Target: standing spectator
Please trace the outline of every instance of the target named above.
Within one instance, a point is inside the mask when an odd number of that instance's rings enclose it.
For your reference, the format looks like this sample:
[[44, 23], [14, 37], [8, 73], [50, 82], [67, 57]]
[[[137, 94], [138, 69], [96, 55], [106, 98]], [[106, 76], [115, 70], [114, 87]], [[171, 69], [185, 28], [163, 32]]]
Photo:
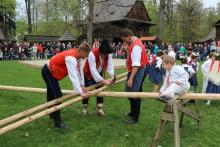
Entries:
[[40, 44], [37, 46], [38, 54], [38, 58], [41, 59], [43, 58], [43, 48], [42, 44]]
[[93, 48], [98, 48], [99, 46], [99, 41], [96, 39], [94, 39]]
[[123, 59], [126, 59], [127, 55], [128, 44], [124, 42], [121, 47], [121, 55]]
[[168, 49], [166, 48], [168, 48], [166, 43], [162, 42], [161, 49], [163, 51]]
[[210, 44], [209, 53], [211, 53], [214, 49], [215, 51], [215, 47], [213, 42], [211, 43]]
[[154, 43], [153, 54], [157, 54], [157, 53], [159, 49], [158, 45], [155, 43], [157, 42]]
[[116, 58], [116, 47], [115, 43], [112, 43], [112, 46], [113, 58]]
[[66, 46], [65, 43], [62, 43], [60, 46], [60, 52], [65, 51], [66, 50]]
[[179, 49], [179, 54], [182, 54], [184, 56], [186, 53], [186, 48], [185, 48], [183, 43], [181, 43], [181, 47]]
[[173, 49], [172, 45], [168, 45], [168, 56], [170, 56], [174, 58], [175, 61], [176, 58], [176, 54], [173, 50]]
[[70, 41], [67, 45], [67, 48], [68, 50], [72, 48], [72, 45]]
[[32, 47], [32, 51], [33, 57], [36, 61], [37, 57], [37, 44], [35, 42], [33, 46]]

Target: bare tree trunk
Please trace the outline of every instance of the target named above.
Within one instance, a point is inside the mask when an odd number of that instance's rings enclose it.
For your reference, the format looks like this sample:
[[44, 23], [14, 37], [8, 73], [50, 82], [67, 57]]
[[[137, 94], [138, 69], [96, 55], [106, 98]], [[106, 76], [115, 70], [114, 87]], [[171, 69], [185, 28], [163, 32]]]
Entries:
[[87, 27], [87, 40], [90, 45], [92, 45], [93, 39], [92, 37], [93, 33], [93, 17], [94, 3], [95, 3], [94, 0], [88, 0], [89, 12], [87, 22], [88, 20]]
[[159, 21], [158, 19], [159, 25], [158, 29], [159, 31], [159, 36], [158, 34], [159, 38], [163, 39], [161, 38], [163, 38], [164, 26], [164, 21], [165, 7], [165, 0], [160, 0], [159, 16]]
[[47, 30], [48, 34], [49, 33], [49, 29], [50, 31], [49, 26], [49, 0], [46, 0], [46, 16]]
[[35, 9], [35, 21], [36, 19], [35, 25], [36, 30], [38, 27], [38, 9]]
[[32, 26], [31, 13], [31, 0], [25, 0], [26, 8], [28, 23], [28, 34], [31, 34], [32, 32]]
[[33, 29], [37, 29], [35, 27], [35, 0], [32, 0], [33, 5], [31, 6], [33, 6], [32, 9], [32, 19]]
[[54, 11], [55, 13], [54, 12], [55, 15], [53, 19], [54, 22], [55, 20], [55, 23], [53, 23], [53, 34], [54, 36], [57, 32], [57, 25], [58, 11], [58, 1], [57, 0], [53, 0]]

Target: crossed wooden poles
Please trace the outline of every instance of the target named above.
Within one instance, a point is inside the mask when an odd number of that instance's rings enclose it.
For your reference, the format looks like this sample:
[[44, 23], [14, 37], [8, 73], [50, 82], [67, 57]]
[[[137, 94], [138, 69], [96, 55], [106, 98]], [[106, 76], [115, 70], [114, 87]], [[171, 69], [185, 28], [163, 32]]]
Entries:
[[[183, 120], [183, 113], [191, 117], [197, 121], [199, 127], [200, 119], [198, 109], [194, 112], [186, 107], [187, 102], [192, 99], [197, 100], [220, 100], [220, 94], [215, 94], [193, 93], [188, 93], [178, 98], [180, 99], [171, 104], [165, 104], [164, 110], [161, 114], [159, 126], [155, 136], [152, 141], [150, 147], [155, 147], [162, 132], [167, 122], [174, 122], [174, 133], [175, 147], [180, 147], [180, 138], [179, 127]], [[1, 135], [17, 128], [35, 120], [49, 114], [82, 100], [82, 97], [77, 97], [73, 99], [71, 98], [78, 95], [71, 90], [62, 90], [63, 94], [67, 94], [62, 97], [57, 99], [40, 105], [24, 111], [4, 119], [0, 120], [0, 135]], [[98, 84], [88, 87], [89, 90], [99, 87], [101, 87], [90, 92], [90, 97], [95, 95], [100, 96], [117, 97], [124, 98], [133, 97], [145, 99], [158, 99], [159, 95], [158, 93], [142, 92], [122, 92], [102, 91], [110, 87], [108, 86], [102, 86], [101, 84]], [[46, 93], [46, 89], [40, 88], [17, 87], [13, 86], [6, 86], [0, 85], [0, 90], [18, 91], [25, 92], [42, 93]], [[127, 73], [124, 73], [117, 76], [117, 80], [115, 84], [125, 81]], [[178, 112], [182, 113], [180, 119], [178, 113]]]

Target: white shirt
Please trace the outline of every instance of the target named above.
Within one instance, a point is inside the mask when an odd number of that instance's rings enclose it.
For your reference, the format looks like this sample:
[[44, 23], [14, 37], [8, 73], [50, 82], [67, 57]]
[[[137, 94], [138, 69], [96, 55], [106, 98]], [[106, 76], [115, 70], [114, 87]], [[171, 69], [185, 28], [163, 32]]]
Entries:
[[168, 56], [170, 56], [174, 58], [174, 61], [176, 57], [176, 53], [172, 50], [168, 52]]
[[[102, 72], [104, 61], [102, 60], [105, 60], [100, 57], [100, 63], [101, 61], [99, 68], [98, 66], [98, 70], [97, 71], [96, 65], [96, 61], [95, 56], [93, 52], [90, 52], [88, 58], [89, 65], [90, 69], [93, 79], [97, 82], [99, 82], [103, 80], [103, 77], [99, 74]], [[110, 54], [109, 53], [108, 58], [107, 69], [106, 69], [110, 76], [114, 76], [114, 66], [112, 60], [112, 55]]]
[[160, 57], [156, 57], [157, 63], [156, 64], [156, 68], [161, 68], [162, 66], [162, 59]]
[[37, 53], [37, 47], [35, 46], [32, 47], [32, 52], [35, 53]]
[[[83, 92], [81, 86], [84, 86], [84, 81], [83, 64], [83, 60], [81, 59], [77, 60], [77, 59], [71, 56], [66, 56], [65, 59], [67, 69], [69, 77], [71, 81], [75, 91], [77, 92], [75, 93], [82, 94]], [[80, 67], [80, 69], [78, 68]], [[78, 66], [79, 64], [79, 67]]]
[[193, 67], [187, 64], [183, 64], [181, 65], [184, 69], [184, 67], [187, 67], [188, 69], [189, 74], [191, 75], [195, 73], [194, 69], [192, 68]]
[[[141, 66], [141, 58], [142, 48], [140, 46], [136, 45], [133, 47], [131, 54], [132, 66], [132, 67], [135, 66]], [[134, 37], [133, 41], [138, 38], [136, 37]]]
[[212, 59], [209, 59], [203, 63], [201, 67], [203, 75], [206, 76], [208, 74], [212, 61]]
[[184, 69], [184, 68], [178, 65], [174, 65], [170, 71], [166, 71], [166, 74], [164, 82], [160, 90], [161, 91], [165, 90], [168, 86], [169, 87], [170, 84], [177, 82], [177, 81], [181, 83], [180, 86], [185, 87], [183, 88], [188, 88], [190, 84], [189, 85], [188, 78], [189, 80], [189, 75]]

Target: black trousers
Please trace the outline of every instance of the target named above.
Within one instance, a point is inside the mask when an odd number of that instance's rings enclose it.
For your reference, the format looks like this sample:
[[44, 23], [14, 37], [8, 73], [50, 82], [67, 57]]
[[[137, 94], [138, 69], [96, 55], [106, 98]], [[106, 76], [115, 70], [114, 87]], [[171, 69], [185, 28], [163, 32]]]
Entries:
[[[87, 87], [97, 84], [94, 79], [88, 80], [84, 72], [84, 79], [86, 88]], [[97, 104], [102, 103], [103, 103], [104, 100], [103, 97], [98, 97], [96, 98], [97, 100]], [[83, 99], [82, 102], [82, 104], [88, 104], [89, 100], [89, 98], [85, 99]], [[101, 87], [97, 87], [96, 89], [100, 88]], [[102, 73], [101, 74], [102, 76]]]
[[[53, 78], [51, 73], [46, 64], [42, 67], [42, 76], [44, 81], [45, 81], [47, 88], [47, 102], [62, 97], [62, 93], [60, 88], [58, 80], [57, 80], [54, 78]], [[59, 112], [59, 110], [49, 115], [54, 119], [55, 122], [61, 122], [60, 110]]]
[[[142, 87], [144, 79], [144, 74], [145, 68], [140, 68], [137, 72], [133, 80], [133, 82], [132, 87], [127, 87], [127, 83], [126, 81], [125, 91], [128, 92], [142, 92]], [[138, 120], [139, 120], [140, 111], [141, 105], [141, 99], [139, 98], [129, 98], [130, 102], [130, 114], [133, 119]], [[130, 77], [130, 73], [131, 74], [129, 71], [127, 78], [127, 82]]]

